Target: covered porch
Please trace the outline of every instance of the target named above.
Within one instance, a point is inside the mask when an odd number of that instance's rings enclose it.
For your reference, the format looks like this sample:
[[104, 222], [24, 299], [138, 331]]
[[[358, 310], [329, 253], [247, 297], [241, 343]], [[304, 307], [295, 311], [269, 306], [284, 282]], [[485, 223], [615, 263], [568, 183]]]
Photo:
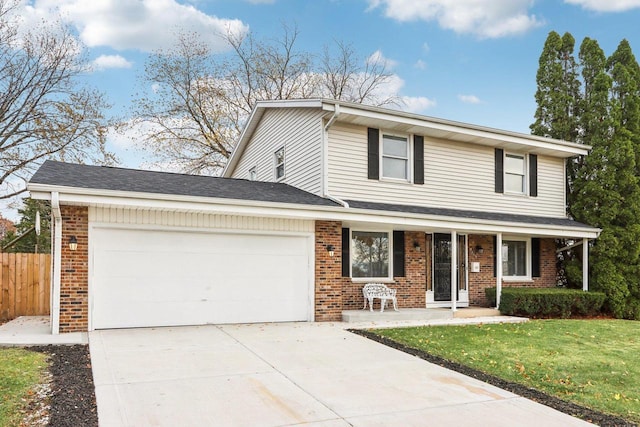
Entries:
[[[335, 229], [343, 231], [339, 244], [330, 245], [335, 255], [331, 263], [341, 265], [341, 274], [333, 282], [340, 287], [340, 314], [332, 319], [353, 322], [397, 319], [401, 321], [419, 321], [468, 317], [490, 317], [497, 314], [502, 288], [511, 286], [539, 288], [557, 286], [557, 252], [556, 239], [565, 239], [582, 251], [583, 268], [583, 288], [586, 292], [589, 287], [588, 269], [589, 241], [597, 237], [600, 230], [563, 218], [553, 218], [447, 210], [442, 212], [419, 215], [415, 210], [428, 210], [424, 208], [392, 205], [389, 211], [383, 212], [372, 222], [372, 215], [367, 215], [367, 221], [362, 221], [363, 216], [334, 223]], [[390, 288], [396, 289], [399, 311], [395, 312], [390, 303], [383, 313], [379, 313], [380, 301], [375, 301], [373, 313], [363, 309], [363, 286], [368, 283], [383, 283]], [[491, 308], [485, 296], [485, 288], [497, 288], [497, 303]], [[316, 280], [316, 289], [322, 288], [323, 282], [321, 274]], [[492, 308], [491, 314], [470, 314]], [[324, 240], [321, 232], [316, 238], [318, 242]]]

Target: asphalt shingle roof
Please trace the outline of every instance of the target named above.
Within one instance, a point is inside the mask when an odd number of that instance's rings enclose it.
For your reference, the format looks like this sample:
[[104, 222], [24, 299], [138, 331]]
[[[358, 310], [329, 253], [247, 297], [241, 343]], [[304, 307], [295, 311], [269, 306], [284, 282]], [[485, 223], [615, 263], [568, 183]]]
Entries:
[[483, 212], [453, 209], [403, 205], [371, 202], [352, 200], [346, 200], [350, 207], [361, 209], [386, 211], [401, 212], [415, 214], [474, 219], [529, 224], [561, 226], [570, 227], [593, 228], [585, 224], [566, 218], [558, 218], [511, 214], [488, 212]]
[[[286, 184], [217, 177], [191, 175], [101, 166], [82, 165], [53, 161], [46, 161], [31, 178], [30, 183], [65, 187], [186, 196], [219, 198], [260, 202], [271, 202], [336, 207], [342, 206], [335, 202]], [[593, 227], [565, 218], [557, 218], [451, 209], [419, 206], [347, 200], [350, 207], [356, 209], [396, 212], [423, 215], [520, 223], [525, 224], [588, 228]]]
[[113, 167], [83, 165], [52, 161], [46, 161], [31, 178], [30, 183], [79, 188], [175, 195], [218, 198], [267, 202], [302, 204], [321, 206], [339, 206], [337, 203], [283, 183], [276, 183], [253, 181], [238, 179], [191, 175], [163, 172], [129, 169]]

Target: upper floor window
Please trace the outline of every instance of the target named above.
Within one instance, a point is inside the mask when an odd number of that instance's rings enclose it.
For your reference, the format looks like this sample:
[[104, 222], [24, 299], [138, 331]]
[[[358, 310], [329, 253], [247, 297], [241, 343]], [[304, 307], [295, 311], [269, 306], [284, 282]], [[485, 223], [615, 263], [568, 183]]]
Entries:
[[382, 177], [387, 178], [409, 180], [409, 143], [407, 137], [402, 137], [383, 134], [382, 141]]
[[249, 180], [254, 181], [258, 180], [257, 179], [257, 167], [255, 166], [249, 170]]
[[274, 152], [275, 176], [275, 180], [279, 180], [285, 177], [285, 151], [284, 147], [281, 148]]
[[525, 156], [522, 155], [506, 153], [504, 160], [504, 177], [505, 181], [504, 183], [506, 192], [519, 193], [525, 194], [526, 190], [526, 169]]

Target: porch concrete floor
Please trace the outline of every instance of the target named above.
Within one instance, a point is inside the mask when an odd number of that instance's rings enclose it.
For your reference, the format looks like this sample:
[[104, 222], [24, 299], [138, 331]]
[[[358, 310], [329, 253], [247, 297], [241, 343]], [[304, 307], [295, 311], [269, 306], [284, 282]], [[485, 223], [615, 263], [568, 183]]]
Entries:
[[528, 318], [500, 315], [499, 311], [491, 308], [475, 307], [459, 308], [454, 312], [446, 308], [412, 309], [402, 309], [395, 311], [391, 308], [381, 313], [379, 309], [374, 311], [364, 310], [347, 310], [342, 312], [342, 322], [346, 328], [378, 328], [427, 325], [456, 325], [490, 323], [514, 323], [527, 322]]

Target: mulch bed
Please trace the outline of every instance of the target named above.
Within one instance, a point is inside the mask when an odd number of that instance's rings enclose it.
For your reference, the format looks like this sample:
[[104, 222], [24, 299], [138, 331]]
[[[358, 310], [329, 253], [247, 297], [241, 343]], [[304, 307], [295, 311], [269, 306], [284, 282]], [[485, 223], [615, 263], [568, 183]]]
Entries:
[[27, 349], [44, 353], [50, 356], [50, 373], [52, 377], [48, 427], [98, 427], [98, 421], [97, 410], [89, 349], [87, 345], [49, 345], [29, 347]]
[[605, 427], [617, 427], [638, 426], [636, 424], [616, 416], [605, 414], [579, 405], [571, 402], [564, 401], [558, 398], [520, 384], [510, 382], [466, 366], [404, 345], [366, 330], [349, 329], [349, 331], [375, 341], [425, 360], [451, 370], [456, 371], [484, 382], [537, 402], [562, 412], [589, 422]]

